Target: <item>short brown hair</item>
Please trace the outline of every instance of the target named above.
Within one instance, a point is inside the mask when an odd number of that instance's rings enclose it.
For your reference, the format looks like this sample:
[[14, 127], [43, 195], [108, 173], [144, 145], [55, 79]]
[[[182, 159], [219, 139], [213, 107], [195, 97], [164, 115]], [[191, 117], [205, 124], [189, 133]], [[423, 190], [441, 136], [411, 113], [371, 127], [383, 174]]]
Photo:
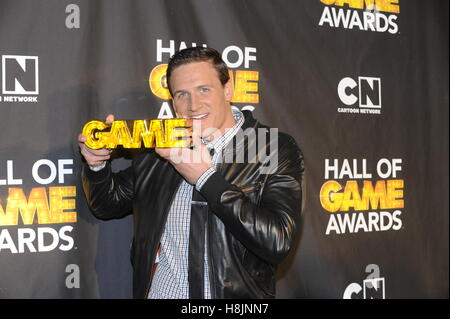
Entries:
[[211, 62], [213, 66], [216, 70], [218, 74], [219, 79], [222, 85], [224, 85], [228, 82], [230, 78], [228, 68], [226, 64], [222, 59], [220, 53], [216, 50], [212, 48], [198, 47], [191, 47], [179, 51], [174, 54], [169, 61], [168, 66], [166, 73], [166, 77], [167, 83], [170, 93], [172, 93], [170, 83], [170, 79], [173, 71], [179, 66], [194, 62], [202, 62], [207, 61]]

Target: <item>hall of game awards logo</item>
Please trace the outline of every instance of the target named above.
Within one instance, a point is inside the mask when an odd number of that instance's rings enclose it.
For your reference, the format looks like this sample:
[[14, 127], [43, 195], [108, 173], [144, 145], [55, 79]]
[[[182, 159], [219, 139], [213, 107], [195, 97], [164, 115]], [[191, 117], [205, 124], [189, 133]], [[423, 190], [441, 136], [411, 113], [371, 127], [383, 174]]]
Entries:
[[77, 221], [76, 200], [77, 193], [75, 185], [65, 185], [66, 177], [73, 175], [73, 159], [58, 159], [54, 161], [47, 159], [39, 159], [32, 164], [31, 171], [33, 186], [25, 186], [28, 182], [21, 178], [19, 174], [25, 174], [14, 169], [14, 160], [8, 160], [4, 163], [0, 163], [0, 258], [5, 255], [16, 254], [43, 253], [59, 250], [65, 252], [74, 248], [75, 244], [72, 232]]
[[326, 235], [338, 235], [374, 232], [397, 231], [402, 229], [402, 211], [405, 206], [404, 200], [405, 182], [401, 177], [403, 160], [399, 158], [381, 158], [376, 163], [375, 173], [371, 172], [367, 159], [347, 159], [325, 159], [324, 182], [320, 190], [320, 202], [322, 207], [328, 214], [328, 221], [325, 232]]
[[331, 28], [341, 29], [354, 29], [362, 31], [367, 31], [394, 34], [399, 33], [398, 18], [400, 10], [399, 0], [319, 0], [325, 5], [322, 12], [318, 25], [322, 27], [327, 26]]

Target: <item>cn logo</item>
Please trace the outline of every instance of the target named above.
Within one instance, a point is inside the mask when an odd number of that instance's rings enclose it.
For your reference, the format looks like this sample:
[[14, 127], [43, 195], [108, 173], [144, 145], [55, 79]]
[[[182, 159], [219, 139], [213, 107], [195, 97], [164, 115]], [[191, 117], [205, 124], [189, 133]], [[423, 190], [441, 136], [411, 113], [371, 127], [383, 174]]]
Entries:
[[370, 274], [362, 281], [362, 286], [358, 283], [352, 283], [347, 286], [345, 290], [343, 295], [343, 299], [385, 299], [385, 278], [380, 278], [380, 270], [378, 265], [374, 264], [367, 265], [365, 271]]
[[376, 77], [370, 77], [358, 76], [358, 83], [352, 78], [348, 77], [344, 78], [339, 82], [338, 87], [338, 94], [341, 101], [345, 104], [350, 106], [358, 102], [360, 108], [381, 108], [381, 79]]
[[39, 75], [38, 56], [2, 55], [2, 94], [21, 95], [39, 95]]

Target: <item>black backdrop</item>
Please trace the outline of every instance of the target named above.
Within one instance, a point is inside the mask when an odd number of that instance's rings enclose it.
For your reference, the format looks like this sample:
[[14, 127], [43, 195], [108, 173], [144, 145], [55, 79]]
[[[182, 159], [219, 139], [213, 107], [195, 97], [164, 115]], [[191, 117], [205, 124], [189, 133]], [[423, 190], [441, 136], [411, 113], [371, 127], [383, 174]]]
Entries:
[[[234, 107], [250, 109], [260, 121], [294, 136], [305, 155], [306, 177], [306, 198], [300, 235], [290, 256], [279, 268], [277, 298], [448, 298], [448, 1], [415, 1], [253, 0], [139, 1], [111, 0], [107, 1], [1, 0], [0, 5], [0, 84], [0, 298], [131, 298], [131, 269], [129, 251], [132, 234], [132, 218], [104, 222], [94, 219], [87, 208], [80, 184], [80, 159], [76, 139], [84, 123], [114, 113], [118, 119], [169, 117], [170, 113], [161, 76], [170, 54], [181, 47], [204, 44], [220, 51], [233, 72], [236, 95], [233, 102]], [[126, 167], [132, 154], [124, 154], [112, 164], [116, 170]]]

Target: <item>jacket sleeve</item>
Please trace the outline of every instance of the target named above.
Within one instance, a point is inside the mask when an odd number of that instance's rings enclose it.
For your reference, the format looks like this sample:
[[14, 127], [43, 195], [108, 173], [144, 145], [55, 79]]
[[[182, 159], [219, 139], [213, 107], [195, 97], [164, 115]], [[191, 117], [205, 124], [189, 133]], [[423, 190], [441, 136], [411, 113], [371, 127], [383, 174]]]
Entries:
[[132, 170], [132, 166], [118, 173], [113, 173], [111, 169], [111, 165], [108, 161], [104, 168], [97, 172], [92, 170], [84, 163], [82, 173], [82, 182], [83, 188], [87, 201], [88, 205], [94, 216], [100, 219], [105, 220], [123, 217], [132, 213], [132, 202], [134, 192]]
[[262, 194], [259, 202], [255, 203], [237, 186], [228, 182], [219, 172], [214, 173], [206, 182], [200, 191], [207, 200], [212, 212], [221, 219], [228, 231], [248, 249], [261, 258], [272, 264], [278, 264], [288, 255], [299, 227], [302, 207], [302, 188], [304, 168], [303, 155], [291, 136], [278, 153], [278, 169], [272, 174], [268, 175], [263, 185]]

